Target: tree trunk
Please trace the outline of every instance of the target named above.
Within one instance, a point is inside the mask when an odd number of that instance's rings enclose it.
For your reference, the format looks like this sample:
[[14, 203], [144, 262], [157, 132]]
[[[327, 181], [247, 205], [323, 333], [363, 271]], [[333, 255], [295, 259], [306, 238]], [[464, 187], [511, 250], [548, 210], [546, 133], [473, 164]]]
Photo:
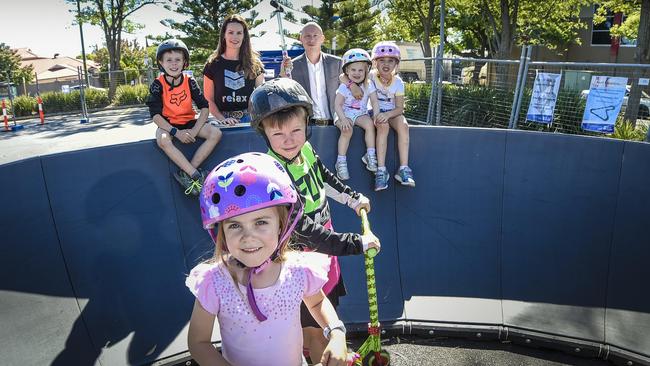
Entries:
[[[429, 0], [429, 8], [425, 19], [424, 14], [420, 17], [423, 23], [422, 49], [424, 57], [430, 58], [433, 54], [431, 46], [431, 36], [432, 28], [434, 23], [433, 21], [435, 4], [435, 0]], [[425, 81], [428, 83], [432, 83], [433, 79], [433, 72], [432, 68], [433, 62], [432, 60], [425, 60]], [[441, 58], [445, 55], [440, 55]], [[444, 42], [441, 39], [440, 42]]]
[[[423, 51], [423, 55], [425, 58], [431, 58], [433, 54], [431, 45], [430, 36], [430, 31], [425, 25], [421, 45]], [[425, 80], [427, 83], [431, 83], [433, 79], [433, 75], [432, 68], [433, 62], [431, 59], [427, 59], [424, 63], [425, 63], [425, 76], [426, 74]]]
[[[509, 16], [506, 12], [505, 18], [502, 14], [502, 31], [498, 48], [496, 53], [497, 59], [504, 60], [510, 59], [512, 47], [512, 42]], [[491, 85], [491, 81], [495, 80], [497, 84], [496, 87], [505, 88], [508, 83], [509, 77], [508, 73], [509, 65], [501, 63], [497, 63], [495, 68], [496, 72], [496, 75], [487, 75], [486, 85]]]
[[109, 79], [109, 83], [108, 98], [112, 101], [115, 95], [116, 87], [116, 75], [115, 71], [117, 71], [119, 63], [116, 62], [116, 47], [115, 40], [109, 32], [105, 33], [106, 40], [106, 44], [109, 56], [109, 61], [108, 59], [109, 67], [109, 73], [108, 75]]
[[109, 55], [109, 68], [110, 66], [109, 75], [109, 90], [108, 92], [109, 100], [113, 100], [115, 95], [118, 82], [118, 73], [121, 69], [120, 63], [121, 57], [121, 36], [119, 33], [111, 31], [105, 33], [106, 38], [107, 48]]
[[[635, 62], [646, 64], [650, 63], [650, 49], [648, 45], [650, 42], [650, 0], [642, 0], [640, 14], [640, 18], [635, 55]], [[641, 77], [643, 72], [641, 68], [635, 68], [631, 89], [624, 117], [624, 120], [630, 122], [635, 126], [639, 110], [640, 103], [641, 89], [638, 84], [639, 77]]]

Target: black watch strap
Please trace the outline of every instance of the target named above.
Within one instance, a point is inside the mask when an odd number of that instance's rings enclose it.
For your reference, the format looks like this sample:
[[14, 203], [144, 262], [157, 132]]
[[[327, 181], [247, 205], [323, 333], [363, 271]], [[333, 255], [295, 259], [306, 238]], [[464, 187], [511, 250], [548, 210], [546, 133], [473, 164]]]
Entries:
[[172, 127], [169, 132], [171, 136], [175, 136], [177, 132], [177, 128], [173, 127]]

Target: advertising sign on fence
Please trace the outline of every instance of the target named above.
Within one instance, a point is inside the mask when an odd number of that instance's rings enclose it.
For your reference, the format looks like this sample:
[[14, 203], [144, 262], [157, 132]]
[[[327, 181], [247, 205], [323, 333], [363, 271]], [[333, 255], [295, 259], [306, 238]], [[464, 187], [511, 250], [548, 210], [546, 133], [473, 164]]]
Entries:
[[626, 91], [627, 77], [594, 76], [592, 77], [582, 122], [582, 128], [588, 131], [606, 133], [613, 133], [616, 120], [621, 108]]
[[535, 79], [530, 103], [526, 119], [530, 121], [547, 124], [551, 124], [553, 120], [553, 116], [561, 79], [561, 74], [537, 72]]

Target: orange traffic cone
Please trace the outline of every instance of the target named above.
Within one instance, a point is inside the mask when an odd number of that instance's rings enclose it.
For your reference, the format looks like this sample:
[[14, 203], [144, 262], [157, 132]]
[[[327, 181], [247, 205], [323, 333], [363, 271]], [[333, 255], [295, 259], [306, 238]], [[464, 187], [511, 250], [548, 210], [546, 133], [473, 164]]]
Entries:
[[41, 95], [37, 96], [38, 107], [41, 124], [44, 124], [44, 113], [42, 104], [43, 102], [40, 96]]
[[8, 118], [6, 108], [6, 103], [4, 98], [2, 101], [2, 111], [4, 123], [5, 132], [10, 130], [8, 124]]

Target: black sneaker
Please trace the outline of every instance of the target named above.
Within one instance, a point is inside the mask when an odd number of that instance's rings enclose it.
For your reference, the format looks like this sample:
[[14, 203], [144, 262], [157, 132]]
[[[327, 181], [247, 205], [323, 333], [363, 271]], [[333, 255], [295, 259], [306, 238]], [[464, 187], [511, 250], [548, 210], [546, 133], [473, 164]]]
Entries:
[[202, 183], [197, 180], [192, 179], [188, 174], [181, 170], [177, 171], [179, 172], [174, 173], [174, 177], [178, 182], [185, 190], [184, 192], [186, 195], [190, 195], [198, 196], [202, 187]]

